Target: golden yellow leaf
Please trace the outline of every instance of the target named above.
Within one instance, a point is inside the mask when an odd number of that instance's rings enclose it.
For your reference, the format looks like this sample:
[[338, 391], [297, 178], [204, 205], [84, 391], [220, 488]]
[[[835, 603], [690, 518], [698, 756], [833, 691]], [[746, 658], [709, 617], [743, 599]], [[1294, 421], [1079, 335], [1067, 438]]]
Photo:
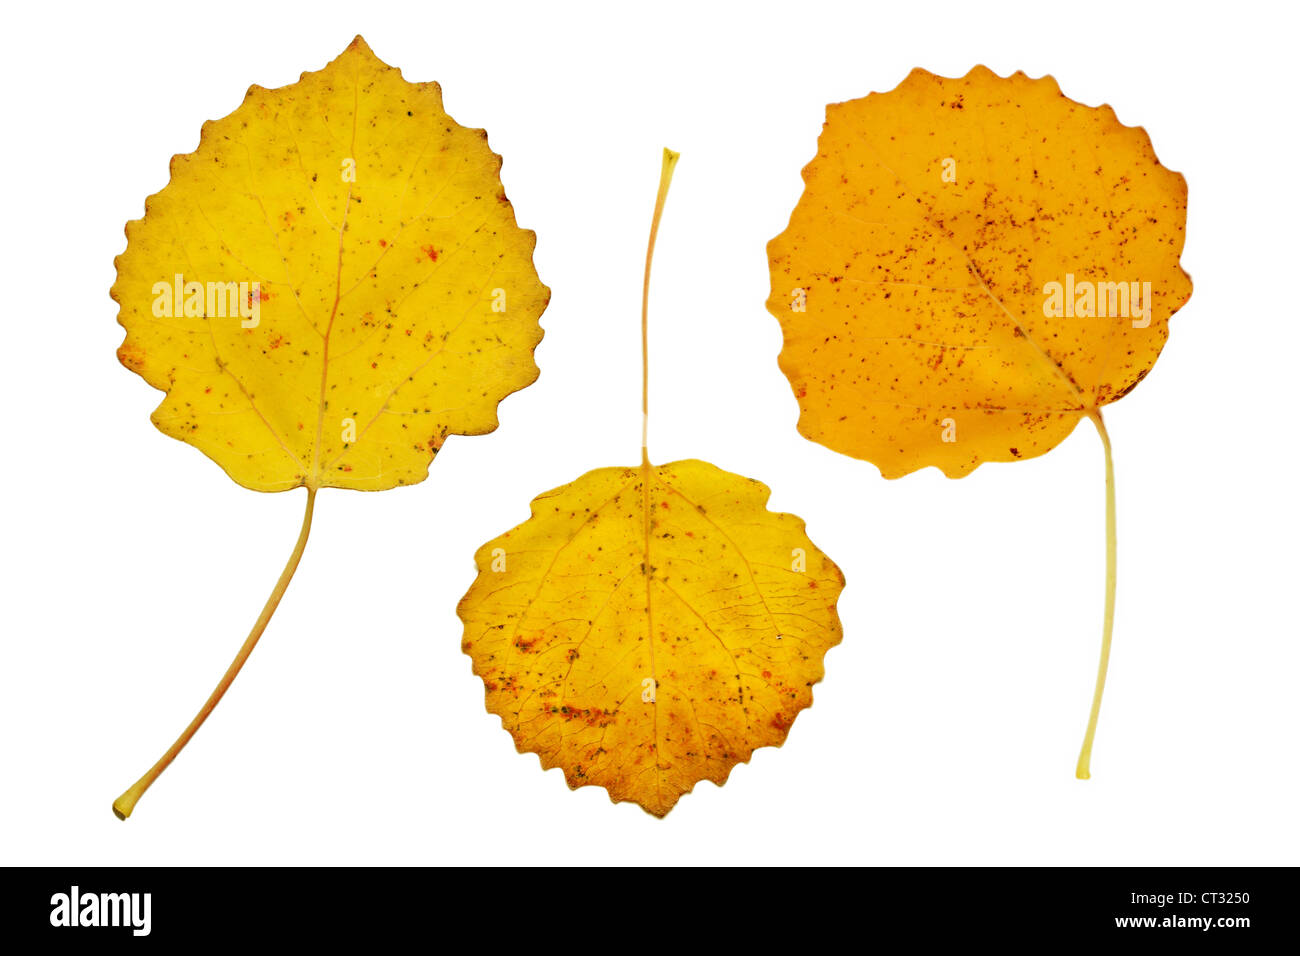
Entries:
[[1121, 124], [1110, 106], [1091, 108], [1066, 98], [1052, 77], [999, 76], [980, 65], [955, 80], [915, 69], [895, 90], [829, 106], [816, 158], [804, 169], [805, 188], [786, 230], [768, 244], [772, 290], [767, 305], [783, 326], [784, 345], [779, 361], [800, 403], [800, 433], [837, 451], [873, 462], [888, 479], [934, 464], [950, 477], [963, 477], [984, 461], [1009, 461], [1039, 456], [1061, 442], [1085, 415], [1093, 421], [1105, 447], [1107, 564], [1102, 651], [1090, 717], [1076, 773], [1086, 779], [1109, 659], [1116, 587], [1116, 514], [1112, 451], [1100, 408], [1125, 396], [1149, 373], [1167, 339], [1169, 317], [1191, 297], [1191, 281], [1180, 265], [1188, 193], [1183, 177], [1160, 166], [1145, 130]]
[[292, 85], [272, 90], [254, 86], [234, 114], [204, 124], [196, 152], [173, 157], [169, 185], [146, 201], [145, 218], [130, 222], [112, 293], [127, 335], [118, 352], [121, 363], [167, 394], [151, 417], [160, 431], [198, 447], [240, 484], [260, 492], [306, 488], [306, 507], [299, 537], [284, 570], [245, 642], [204, 706], [158, 762], [113, 804], [123, 819], [209, 716], [247, 660], [289, 585], [308, 540], [318, 488], [380, 490], [420, 482], [447, 435], [479, 435], [496, 429], [498, 402], [537, 379], [533, 352], [542, 335], [538, 320], [550, 297], [531, 264], [535, 235], [517, 226], [484, 130], [461, 127], [445, 113], [437, 83], [408, 83], [357, 37], [338, 58]]
[[[823, 677], [823, 655], [842, 638], [835, 605], [844, 583], [840, 570], [806, 537], [801, 519], [766, 511], [767, 487], [695, 459], [651, 466], [643, 426], [641, 467], [599, 469], [533, 500], [530, 520], [481, 547], [476, 556], [478, 576], [458, 607], [465, 626], [462, 646], [485, 685], [487, 710], [500, 717], [520, 752], [536, 752], [544, 768], [561, 767], [570, 786], [602, 785], [614, 801], [635, 801], [655, 816], [663, 816], [701, 779], [722, 785], [733, 767], [762, 746], [782, 744], [797, 713], [812, 703], [812, 685]], [[647, 298], [655, 238], [677, 155], [667, 150], [651, 229], [642, 299], [643, 424], [648, 414]]]
[[167, 395], [152, 417], [163, 432], [200, 448], [242, 485], [260, 491], [328, 487], [379, 490], [420, 481], [447, 435], [492, 432], [499, 400], [537, 379], [533, 350], [543, 335], [537, 321], [550, 296], [533, 269], [534, 233], [518, 228], [499, 179], [501, 159], [489, 149], [484, 130], [461, 127], [444, 112], [438, 83], [407, 83], [359, 38], [325, 68], [281, 89], [251, 88], [238, 111], [204, 125], [197, 151], [172, 158], [170, 184], [147, 200], [145, 218], [127, 223], [128, 242], [112, 292], [127, 334], [119, 359]]
[[613, 801], [633, 801], [660, 817], [701, 779], [722, 785], [735, 763], [747, 761], [756, 747], [782, 744], [797, 713], [812, 703], [812, 685], [823, 677], [823, 656], [842, 636], [834, 605], [844, 583], [838, 568], [807, 539], [802, 520], [766, 510], [767, 487], [701, 461], [687, 460], [666, 465], [599, 469], [533, 500], [531, 520], [483, 546], [476, 555], [479, 576], [459, 606], [465, 625], [463, 645], [485, 685], [487, 707], [513, 736], [518, 750], [538, 753], [544, 769], [562, 767], [571, 788], [594, 783], [607, 789]]
[[[1191, 281], [1179, 265], [1186, 211], [1186, 181], [1158, 163], [1145, 130], [1121, 125], [1110, 106], [1088, 108], [1063, 96], [1054, 79], [998, 76], [980, 66], [956, 80], [916, 69], [893, 91], [829, 106], [816, 157], [804, 170], [806, 187], [786, 230], [770, 242], [771, 290], [768, 307], [781, 323], [785, 342], [779, 361], [800, 403], [800, 433], [840, 452], [871, 461], [890, 479], [932, 464], [951, 477], [964, 476], [984, 461], [1009, 461], [1041, 455], [1062, 441], [1089, 411], [1121, 398], [1148, 373], [1168, 336], [1168, 319], [1191, 295]], [[1128, 293], [1136, 281], [1143, 314], [1045, 316], [1050, 282], [1062, 285], [1062, 312], [1091, 289], [1093, 313], [1100, 290], [1107, 311], [1137, 313]]]

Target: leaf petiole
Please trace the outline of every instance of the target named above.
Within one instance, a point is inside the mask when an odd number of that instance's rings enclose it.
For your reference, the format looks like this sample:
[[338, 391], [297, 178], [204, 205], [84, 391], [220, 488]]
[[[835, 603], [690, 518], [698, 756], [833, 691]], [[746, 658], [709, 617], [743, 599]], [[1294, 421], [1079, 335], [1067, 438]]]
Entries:
[[643, 407], [642, 438], [642, 466], [649, 466], [648, 450], [648, 309], [651, 269], [658, 229], [675, 168], [680, 154], [664, 147], [660, 181], [653, 214], [647, 249], [643, 285], [641, 326], [642, 336], [642, 403]]
[[1093, 422], [1101, 439], [1105, 454], [1106, 515], [1106, 572], [1103, 634], [1097, 679], [1088, 723], [1076, 770], [1077, 779], [1089, 779], [1091, 754], [1107, 675], [1113, 631], [1117, 574], [1117, 547], [1115, 481], [1110, 439], [1099, 408], [1093, 408], [1086, 413]]
[[247, 638], [222, 678], [199, 712], [162, 757], [133, 785], [113, 802], [113, 813], [123, 821], [130, 816], [137, 802], [186, 745], [209, 716], [231, 685], [256, 645], [286, 591], [304, 552], [312, 522], [316, 489], [308, 486], [305, 513], [297, 542], [272, 592]]

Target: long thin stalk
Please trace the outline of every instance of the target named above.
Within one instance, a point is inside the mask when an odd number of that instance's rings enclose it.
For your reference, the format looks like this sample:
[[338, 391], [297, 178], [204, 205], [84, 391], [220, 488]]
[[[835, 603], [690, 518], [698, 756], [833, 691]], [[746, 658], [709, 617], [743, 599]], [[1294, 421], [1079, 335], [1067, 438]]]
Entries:
[[660, 182], [653, 214], [646, 256], [643, 286], [641, 331], [642, 335], [642, 401], [643, 411], [642, 434], [642, 466], [649, 465], [648, 450], [648, 305], [652, 262], [658, 229], [675, 167], [680, 154], [664, 148]]
[[312, 523], [316, 489], [308, 487], [305, 512], [297, 542], [272, 592], [247, 638], [222, 678], [199, 712], [163, 756], [132, 786], [113, 802], [113, 811], [118, 818], [124, 820], [130, 816], [137, 802], [186, 745], [209, 716], [231, 685], [260, 638], [282, 598], [296, 570], [304, 552]]
[[1089, 779], [1091, 754], [1108, 670], [1113, 630], [1117, 576], [1117, 546], [1115, 481], [1110, 439], [1099, 409], [1092, 409], [1088, 414], [1095, 426], [1103, 444], [1105, 455], [1106, 516], [1106, 571], [1103, 633], [1098, 674], [1088, 723], [1076, 769], [1077, 779]]

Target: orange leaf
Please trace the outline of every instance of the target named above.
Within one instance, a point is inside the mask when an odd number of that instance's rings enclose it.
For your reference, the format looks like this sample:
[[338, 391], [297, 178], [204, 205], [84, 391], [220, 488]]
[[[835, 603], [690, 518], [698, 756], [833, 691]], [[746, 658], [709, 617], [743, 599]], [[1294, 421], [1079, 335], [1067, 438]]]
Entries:
[[1122, 125], [1109, 106], [1090, 108], [1064, 97], [1053, 78], [1001, 77], [977, 66], [962, 78], [948, 79], [917, 68], [895, 90], [828, 107], [817, 157], [803, 170], [806, 187], [785, 231], [770, 242], [771, 295], [767, 304], [785, 333], [780, 363], [799, 401], [801, 434], [840, 452], [871, 461], [890, 479], [933, 464], [950, 477], [963, 477], [985, 461], [1012, 461], [1041, 455], [1064, 439], [1083, 416], [1094, 421], [1105, 449], [1107, 564], [1101, 659], [1077, 775], [1086, 779], [1109, 659], [1116, 590], [1116, 507], [1111, 444], [1099, 409], [1129, 393], [1151, 370], [1167, 338], [1169, 318], [1191, 295], [1191, 281], [1180, 265], [1188, 195], [1184, 178], [1160, 166], [1145, 130]]
[[1192, 283], [1179, 264], [1186, 213], [1186, 181], [1159, 164], [1145, 130], [1121, 125], [1110, 107], [1088, 108], [1063, 96], [1053, 78], [1030, 79], [1021, 72], [1004, 79], [980, 66], [952, 80], [916, 69], [896, 89], [828, 107], [817, 156], [803, 171], [806, 187], [786, 230], [770, 242], [771, 294], [767, 304], [785, 332], [780, 363], [800, 403], [800, 433], [839, 452], [871, 461], [890, 479], [932, 464], [957, 478], [987, 461], [1011, 461], [1043, 454], [1064, 439], [1084, 415], [1127, 394], [1150, 370], [1168, 337], [1168, 319], [1190, 296]]

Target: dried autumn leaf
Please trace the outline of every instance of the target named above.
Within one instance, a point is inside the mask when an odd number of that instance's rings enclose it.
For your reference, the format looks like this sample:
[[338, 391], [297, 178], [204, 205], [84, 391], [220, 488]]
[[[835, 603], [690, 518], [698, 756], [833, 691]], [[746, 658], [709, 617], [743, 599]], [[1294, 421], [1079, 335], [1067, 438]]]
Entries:
[[499, 716], [521, 751], [537, 752], [544, 769], [561, 766], [571, 787], [594, 784], [607, 788], [613, 801], [632, 800], [661, 817], [702, 778], [721, 786], [736, 763], [747, 761], [756, 747], [782, 744], [798, 711], [812, 704], [812, 685], [823, 677], [822, 655], [841, 638], [834, 603], [843, 584], [838, 568], [809, 541], [798, 518], [766, 511], [767, 487], [701, 461], [687, 460], [667, 465], [600, 469], [534, 499], [530, 520], [483, 546], [476, 555], [479, 576], [459, 607], [465, 626], [463, 646], [485, 684], [487, 711]]
[[[1090, 108], [1064, 98], [1052, 77], [1033, 80], [1020, 73], [1004, 79], [979, 66], [958, 80], [915, 70], [895, 90], [828, 107], [818, 155], [804, 170], [806, 187], [786, 230], [769, 244], [772, 285], [768, 308], [781, 322], [786, 341], [779, 361], [799, 400], [801, 433], [840, 452], [871, 461], [890, 479], [931, 464], [958, 478], [985, 461], [1010, 461], [1042, 454], [1060, 442], [1088, 412], [1126, 395], [1149, 371], [1168, 336], [1168, 318], [1190, 297], [1191, 281], [1179, 265], [1186, 211], [1186, 181], [1159, 165], [1144, 129], [1122, 126], [1109, 106]], [[1151, 283], [1151, 317], [1046, 316], [1044, 287], [1069, 275], [1095, 292], [1098, 283], [1136, 281]]]
[[1191, 281], [1181, 267], [1187, 192], [1183, 177], [1160, 166], [1145, 130], [1120, 124], [1110, 106], [1091, 108], [1065, 98], [1053, 78], [1002, 77], [978, 67], [954, 80], [916, 69], [893, 91], [829, 106], [817, 157], [803, 170], [806, 187], [785, 231], [770, 242], [771, 294], [767, 306], [781, 323], [785, 342], [779, 361], [800, 403], [800, 433], [839, 452], [871, 461], [890, 479], [933, 464], [950, 477], [962, 477], [985, 461], [1010, 461], [1042, 455], [1064, 439], [1084, 416], [1093, 420], [1103, 438], [1107, 466], [1108, 580], [1102, 663], [1078, 773], [1085, 778], [1108, 657], [1115, 582], [1113, 465], [1100, 408], [1126, 395], [1148, 374], [1167, 338], [1169, 318], [1191, 295]]
[[[810, 542], [798, 517], [766, 511], [767, 487], [695, 459], [653, 467], [644, 451], [641, 467], [599, 469], [533, 500], [531, 519], [478, 550], [478, 577], [458, 607], [465, 625], [463, 646], [485, 686], [487, 711], [499, 716], [521, 752], [537, 752], [544, 768], [561, 767], [571, 788], [592, 784], [605, 787], [613, 801], [633, 801], [660, 817], [701, 779], [722, 785], [733, 767], [759, 747], [782, 744], [798, 711], [812, 704], [812, 685], [823, 677], [823, 656], [842, 636], [835, 605], [844, 582], [838, 568]], [[650, 253], [677, 154], [667, 151], [651, 232]]]
[[[253, 86], [238, 111], [205, 125], [197, 151], [173, 158], [169, 185], [146, 201], [146, 216], [127, 225], [128, 249], [117, 259], [118, 277], [112, 291], [128, 334], [119, 352], [122, 363], [168, 394], [152, 417], [159, 429], [204, 451], [242, 485], [260, 491], [329, 487], [380, 490], [420, 481], [445, 437], [492, 432], [500, 400], [538, 378], [532, 352], [542, 336], [537, 320], [549, 299], [531, 264], [536, 235], [518, 228], [499, 179], [501, 159], [489, 149], [484, 131], [459, 126], [444, 112], [438, 83], [407, 83], [358, 37], [337, 59], [293, 85], [273, 90]], [[257, 318], [216, 314], [224, 299], [209, 288], [257, 281]], [[174, 294], [176, 274], [198, 285], [202, 301]], [[170, 286], [173, 316], [155, 314]]]
[[169, 185], [146, 201], [145, 218], [127, 224], [127, 244], [112, 292], [127, 334], [118, 358], [166, 395], [151, 417], [159, 429], [202, 450], [240, 484], [260, 492], [307, 488], [307, 509], [298, 544], [254, 630], [212, 698], [165, 758], [114, 805], [123, 817], [216, 705], [262, 632], [302, 555], [319, 487], [379, 490], [419, 482], [447, 436], [484, 434], [496, 429], [498, 402], [537, 379], [533, 352], [542, 335], [538, 320], [550, 296], [533, 269], [534, 233], [518, 228], [483, 130], [461, 127], [445, 113], [437, 83], [408, 83], [357, 37], [338, 58], [292, 85], [272, 90], [254, 86], [234, 114], [204, 124], [196, 152], [173, 157]]

